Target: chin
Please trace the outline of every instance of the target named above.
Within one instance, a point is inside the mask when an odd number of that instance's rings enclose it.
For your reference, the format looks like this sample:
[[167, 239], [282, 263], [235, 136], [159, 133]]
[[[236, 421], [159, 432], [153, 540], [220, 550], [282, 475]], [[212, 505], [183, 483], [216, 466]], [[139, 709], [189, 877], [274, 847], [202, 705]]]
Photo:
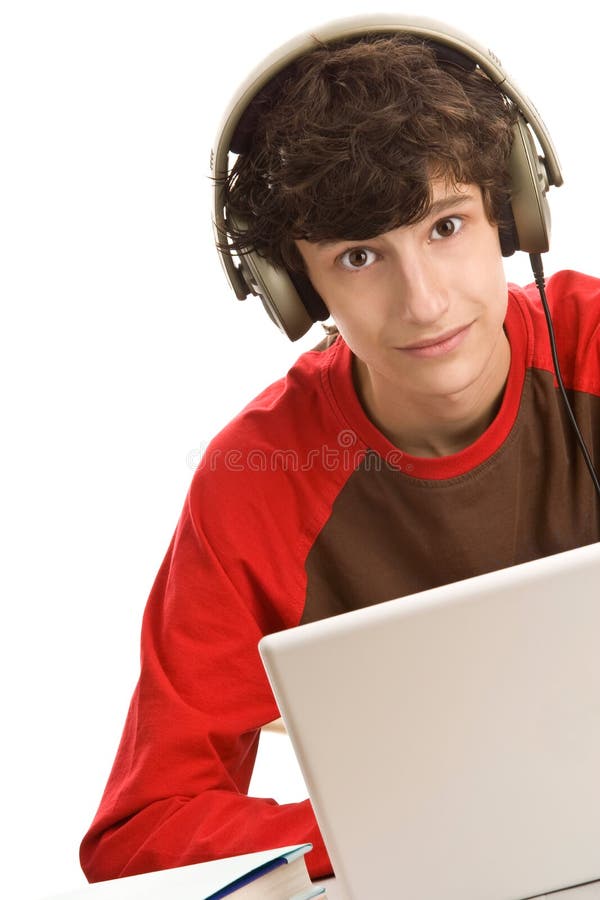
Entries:
[[485, 363], [479, 365], [459, 363], [454, 367], [447, 367], [444, 372], [437, 373], [435, 377], [427, 381], [423, 386], [423, 392], [432, 398], [452, 400], [461, 398], [465, 392], [471, 390], [482, 378], [485, 368]]

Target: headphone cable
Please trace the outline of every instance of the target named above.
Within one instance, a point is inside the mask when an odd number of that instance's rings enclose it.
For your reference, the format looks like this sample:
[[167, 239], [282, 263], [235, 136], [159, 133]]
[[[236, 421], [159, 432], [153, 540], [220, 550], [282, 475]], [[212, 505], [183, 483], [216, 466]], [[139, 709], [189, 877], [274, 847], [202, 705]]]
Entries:
[[580, 431], [567, 395], [561, 375], [553, 326], [545, 290], [545, 278], [541, 253], [530, 253], [529, 256], [535, 280], [541, 299], [547, 324], [553, 361], [558, 385], [572, 426], [596, 490], [600, 498], [600, 481], [582, 435]]

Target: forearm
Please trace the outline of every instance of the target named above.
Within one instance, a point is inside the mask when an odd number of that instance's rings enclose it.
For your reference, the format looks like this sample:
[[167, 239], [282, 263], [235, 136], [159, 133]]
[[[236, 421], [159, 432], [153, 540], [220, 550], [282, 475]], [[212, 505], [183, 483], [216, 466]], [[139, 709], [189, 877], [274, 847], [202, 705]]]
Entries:
[[273, 800], [256, 798], [221, 790], [209, 790], [196, 798], [175, 797], [158, 800], [125, 820], [117, 823], [99, 816], [81, 845], [81, 865], [89, 881], [97, 881], [178, 866], [275, 847], [310, 842], [314, 849], [307, 857], [307, 864], [312, 878], [330, 874], [332, 869], [309, 801], [278, 806]]

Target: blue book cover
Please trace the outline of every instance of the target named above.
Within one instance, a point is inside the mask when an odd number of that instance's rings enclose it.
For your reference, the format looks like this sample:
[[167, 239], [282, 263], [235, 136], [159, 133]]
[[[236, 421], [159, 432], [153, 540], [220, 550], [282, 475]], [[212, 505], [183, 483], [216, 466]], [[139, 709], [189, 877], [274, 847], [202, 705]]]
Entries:
[[[311, 844], [297, 846], [292, 848], [286, 848], [282, 851], [279, 851], [279, 855], [258, 865], [205, 899], [206, 900], [220, 900], [230, 895], [242, 887], [255, 881], [274, 869], [292, 862], [313, 848]], [[318, 896], [315, 888], [315, 893], [309, 896]], [[265, 855], [263, 854], [256, 854], [259, 856]]]

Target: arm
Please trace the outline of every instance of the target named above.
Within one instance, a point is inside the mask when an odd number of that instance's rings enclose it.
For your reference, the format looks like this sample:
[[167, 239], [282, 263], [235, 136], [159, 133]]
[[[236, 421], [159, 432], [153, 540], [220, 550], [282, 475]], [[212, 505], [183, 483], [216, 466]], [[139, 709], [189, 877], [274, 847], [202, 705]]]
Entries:
[[221, 531], [209, 538], [193, 513], [190, 497], [149, 598], [142, 627], [141, 674], [130, 707], [121, 743], [98, 813], [81, 846], [81, 864], [90, 881], [106, 879], [310, 840], [315, 847], [307, 859], [313, 877], [332, 871], [309, 801], [279, 806], [271, 799], [250, 798], [246, 795], [257, 749], [260, 726], [279, 716], [256, 647], [263, 633], [293, 624], [294, 612], [278, 610], [268, 599], [256, 575], [241, 558], [227, 564], [220, 559]]

